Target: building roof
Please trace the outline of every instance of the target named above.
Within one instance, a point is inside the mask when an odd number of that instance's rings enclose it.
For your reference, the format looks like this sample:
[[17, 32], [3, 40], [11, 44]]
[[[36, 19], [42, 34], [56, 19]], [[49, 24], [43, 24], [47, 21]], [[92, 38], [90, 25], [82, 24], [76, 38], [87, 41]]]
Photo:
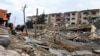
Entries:
[[86, 9], [88, 10], [83, 10], [79, 12], [91, 11], [99, 11], [100, 9]]
[[67, 13], [77, 13], [79, 11], [72, 11], [68, 12], [64, 12], [64, 14]]
[[[87, 9], [87, 10], [75, 11], [66, 12], [62, 13], [56, 13], [44, 14], [47, 15], [55, 15], [68, 13], [75, 13], [79, 12], [83, 12], [87, 11], [85, 12], [90, 11], [99, 11], [100, 9]], [[36, 15], [32, 16], [28, 16], [27, 18], [36, 17]], [[40, 16], [40, 15], [39, 14], [39, 16]]]

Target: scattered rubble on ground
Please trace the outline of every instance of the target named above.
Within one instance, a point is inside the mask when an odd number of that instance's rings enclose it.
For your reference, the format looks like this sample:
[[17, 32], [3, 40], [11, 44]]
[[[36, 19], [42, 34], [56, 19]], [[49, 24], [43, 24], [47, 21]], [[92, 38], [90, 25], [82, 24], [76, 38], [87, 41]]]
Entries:
[[[8, 56], [6, 55], [13, 56], [65, 56], [63, 55], [67, 56], [68, 55], [73, 56], [77, 55], [76, 56], [78, 55], [83, 56], [81, 55], [90, 56], [95, 56], [95, 55], [99, 56], [100, 54], [99, 55], [100, 51], [99, 52], [100, 48], [100, 41], [99, 36], [97, 36], [93, 39], [91, 39], [90, 34], [89, 32], [77, 31], [77, 32], [72, 30], [70, 31], [55, 31], [56, 35], [55, 34], [56, 42], [54, 40], [54, 31], [50, 30], [45, 30], [45, 32], [39, 32], [39, 30], [37, 35], [36, 33], [36, 38], [34, 38], [34, 32], [32, 36], [32, 31], [28, 31], [29, 36], [25, 36], [20, 34], [20, 31], [19, 34], [13, 35], [11, 33], [7, 34], [9, 33], [4, 34], [0, 34], [1, 37], [3, 36], [4, 41], [6, 37], [7, 40], [7, 37], [10, 41], [11, 42], [7, 41], [7, 46], [9, 47], [5, 47], [4, 44], [5, 46], [5, 43], [1, 44], [0, 45], [3, 45], [4, 47], [0, 46], [0, 55], [4, 56], [3, 54], [6, 53], [5, 56]], [[0, 40], [1, 41], [0, 43], [2, 43], [1, 39], [2, 40], [1, 38]], [[5, 40], [4, 42], [6, 42]], [[1, 50], [2, 49], [4, 50]]]

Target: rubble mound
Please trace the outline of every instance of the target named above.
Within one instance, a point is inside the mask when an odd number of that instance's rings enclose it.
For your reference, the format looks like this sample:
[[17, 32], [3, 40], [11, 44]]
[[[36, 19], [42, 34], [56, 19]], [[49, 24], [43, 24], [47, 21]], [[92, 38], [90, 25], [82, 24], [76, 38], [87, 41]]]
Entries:
[[0, 38], [0, 45], [5, 46], [3, 47], [8, 47], [8, 46], [10, 43], [10, 39], [9, 38], [1, 37]]
[[12, 50], [8, 50], [3, 47], [4, 46], [0, 46], [0, 56], [22, 56], [17, 52]]
[[8, 32], [8, 30], [1, 28], [0, 29], [0, 45], [5, 46], [3, 47], [8, 47], [8, 46], [10, 43], [10, 38]]
[[51, 47], [57, 49], [63, 49], [68, 51], [71, 52], [78, 50], [81, 50], [81, 47], [79, 46], [72, 45], [60, 43], [58, 44], [52, 44]]
[[21, 54], [23, 56], [30, 56], [28, 55], [33, 56], [34, 54], [34, 50], [33, 52], [32, 46], [28, 45], [25, 44], [23, 40], [19, 39], [19, 36], [21, 39], [22, 36], [17, 35], [13, 35], [9, 34], [10, 36], [11, 43], [8, 47], [8, 49], [14, 50]]

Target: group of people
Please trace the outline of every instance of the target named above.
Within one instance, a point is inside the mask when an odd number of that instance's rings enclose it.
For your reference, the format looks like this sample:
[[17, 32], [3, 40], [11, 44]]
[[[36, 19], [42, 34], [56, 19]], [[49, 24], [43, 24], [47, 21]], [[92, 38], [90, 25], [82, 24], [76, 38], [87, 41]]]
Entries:
[[19, 33], [17, 32], [21, 33], [24, 32], [25, 26], [23, 25], [18, 25], [15, 27], [14, 28], [13, 23], [9, 23], [8, 28], [9, 26], [11, 34], [15, 35]]

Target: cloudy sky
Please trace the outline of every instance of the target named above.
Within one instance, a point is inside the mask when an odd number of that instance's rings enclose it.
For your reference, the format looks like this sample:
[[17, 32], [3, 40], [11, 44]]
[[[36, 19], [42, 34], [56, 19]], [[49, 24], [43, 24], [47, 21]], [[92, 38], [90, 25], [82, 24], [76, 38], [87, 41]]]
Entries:
[[26, 16], [28, 16], [35, 15], [36, 11], [36, 8], [39, 8], [39, 14], [43, 13], [43, 11], [44, 9], [46, 14], [51, 13], [57, 13], [61, 12], [64, 13], [62, 12], [73, 11], [77, 11], [89, 9], [100, 9], [100, 0], [0, 0], [0, 9], [4, 9], [9, 10], [7, 11], [12, 13], [10, 21], [11, 22], [15, 23], [14, 22], [14, 18], [16, 18], [15, 25], [19, 24], [23, 24], [23, 17], [22, 8], [26, 3], [27, 5], [26, 12]]

